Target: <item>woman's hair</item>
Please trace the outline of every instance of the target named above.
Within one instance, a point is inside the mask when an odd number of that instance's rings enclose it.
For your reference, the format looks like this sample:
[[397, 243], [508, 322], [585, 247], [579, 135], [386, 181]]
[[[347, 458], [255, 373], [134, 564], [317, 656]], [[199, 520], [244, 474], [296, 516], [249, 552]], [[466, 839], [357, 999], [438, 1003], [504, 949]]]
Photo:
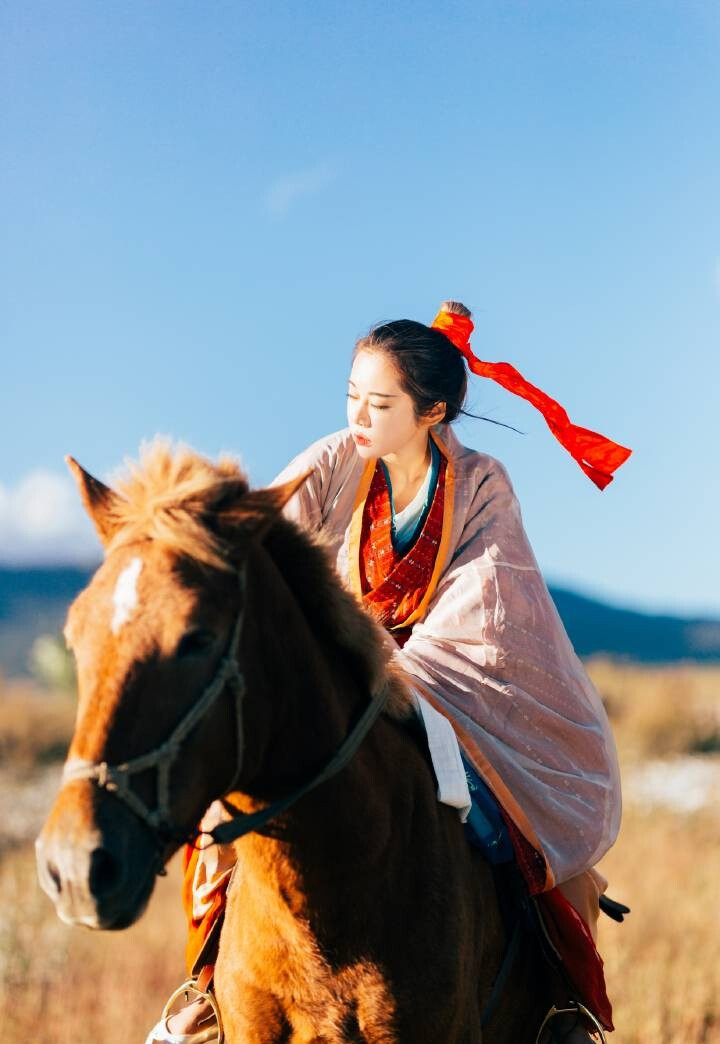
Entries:
[[[361, 351], [381, 352], [390, 358], [398, 373], [401, 386], [412, 398], [417, 419], [428, 415], [437, 402], [445, 402], [447, 407], [444, 422], [449, 424], [462, 414], [467, 392], [467, 372], [463, 356], [442, 332], [419, 322], [404, 319], [378, 325], [356, 343], [353, 358]], [[471, 317], [471, 311], [459, 302], [447, 301], [440, 306], [444, 310]]]

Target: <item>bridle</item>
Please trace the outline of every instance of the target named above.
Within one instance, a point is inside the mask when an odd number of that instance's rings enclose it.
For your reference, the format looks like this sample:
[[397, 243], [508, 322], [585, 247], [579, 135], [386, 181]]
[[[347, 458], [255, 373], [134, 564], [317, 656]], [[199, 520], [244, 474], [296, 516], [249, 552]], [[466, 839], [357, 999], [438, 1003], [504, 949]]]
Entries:
[[[261, 827], [290, 807], [305, 794], [338, 773], [349, 761], [384, 708], [388, 693], [387, 683], [372, 697], [368, 706], [335, 754], [317, 774], [290, 794], [265, 808], [253, 813], [242, 813], [222, 799], [232, 818], [206, 833], [197, 830], [184, 830], [172, 821], [169, 807], [170, 775], [185, 739], [208, 712], [228, 686], [234, 695], [236, 726], [236, 769], [224, 795], [231, 793], [240, 775], [243, 760], [244, 738], [242, 709], [247, 687], [237, 656], [243, 624], [246, 569], [245, 563], [238, 576], [242, 604], [235, 621], [225, 653], [213, 678], [167, 739], [147, 753], [115, 765], [78, 758], [68, 759], [63, 770], [61, 786], [80, 780], [94, 780], [100, 788], [117, 795], [151, 830], [161, 851], [168, 841], [193, 842], [203, 834], [211, 839], [209, 843], [227, 843]], [[133, 775], [153, 768], [157, 770], [156, 805], [152, 809], [133, 789], [131, 783]], [[158, 873], [163, 873], [163, 862], [159, 859]]]
[[[170, 818], [169, 796], [171, 771], [185, 739], [216, 702], [227, 686], [231, 687], [234, 696], [237, 740], [237, 761], [235, 774], [228, 791], [232, 789], [239, 775], [243, 756], [243, 729], [242, 706], [246, 690], [245, 678], [238, 665], [237, 656], [244, 615], [244, 601], [236, 618], [225, 653], [212, 679], [166, 740], [147, 753], [113, 766], [106, 761], [95, 762], [78, 758], [69, 759], [64, 765], [61, 786], [77, 780], [94, 780], [100, 788], [113, 793], [128, 805], [137, 816], [161, 839], [187, 839], [188, 832], [180, 829]], [[131, 783], [132, 776], [153, 768], [157, 769], [156, 805], [151, 809], [133, 789]], [[245, 587], [245, 566], [238, 575], [241, 598]]]

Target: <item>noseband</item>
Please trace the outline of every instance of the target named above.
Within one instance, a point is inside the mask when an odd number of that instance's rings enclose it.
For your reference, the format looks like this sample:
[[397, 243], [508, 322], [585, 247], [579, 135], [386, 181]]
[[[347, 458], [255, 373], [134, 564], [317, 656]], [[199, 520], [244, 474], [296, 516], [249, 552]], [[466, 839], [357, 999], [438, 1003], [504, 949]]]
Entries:
[[[63, 771], [61, 786], [77, 780], [94, 780], [99, 787], [116, 795], [150, 828], [160, 844], [167, 841], [191, 842], [202, 833], [196, 829], [189, 832], [174, 824], [170, 817], [169, 797], [171, 769], [179, 755], [182, 742], [207, 713], [228, 685], [233, 690], [236, 714], [237, 762], [234, 776], [225, 793], [230, 793], [238, 780], [242, 765], [244, 745], [242, 706], [246, 691], [245, 677], [239, 666], [237, 657], [244, 615], [244, 600], [234, 625], [226, 651], [212, 680], [166, 740], [150, 752], [116, 765], [76, 758], [66, 761]], [[290, 807], [305, 794], [338, 773], [351, 759], [369, 730], [384, 708], [388, 694], [388, 686], [386, 682], [379, 692], [373, 695], [368, 706], [340, 747], [318, 774], [288, 795], [266, 808], [250, 814], [242, 813], [225, 803], [232, 817], [207, 834], [211, 843], [227, 843], [259, 828]], [[150, 808], [131, 787], [132, 775], [157, 768], [156, 808]], [[238, 577], [241, 593], [245, 593], [245, 564]]]

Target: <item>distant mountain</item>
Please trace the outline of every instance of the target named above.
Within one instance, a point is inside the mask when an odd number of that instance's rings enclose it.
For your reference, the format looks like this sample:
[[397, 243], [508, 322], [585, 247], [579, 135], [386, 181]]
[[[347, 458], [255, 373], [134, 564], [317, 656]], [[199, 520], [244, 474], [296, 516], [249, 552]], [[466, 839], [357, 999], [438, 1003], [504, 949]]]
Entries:
[[720, 619], [687, 618], [645, 613], [612, 606], [563, 588], [551, 586], [550, 591], [577, 654], [583, 657], [598, 653], [604, 653], [644, 663], [663, 663], [684, 660], [720, 661]]
[[33, 642], [38, 635], [59, 633], [63, 626], [68, 606], [87, 583], [94, 570], [74, 567], [0, 567], [0, 672], [7, 676], [17, 676], [29, 673], [28, 658]]
[[[550, 592], [576, 651], [581, 658], [600, 653], [645, 663], [666, 663], [681, 660], [720, 661], [720, 620], [687, 618], [650, 614], [614, 607], [563, 588], [551, 586]], [[46, 568], [20, 568], [0, 567], [0, 671], [7, 676], [28, 674], [28, 657], [34, 639], [41, 634], [59, 632], [63, 625], [68, 605], [89, 580], [93, 570], [70, 567]]]

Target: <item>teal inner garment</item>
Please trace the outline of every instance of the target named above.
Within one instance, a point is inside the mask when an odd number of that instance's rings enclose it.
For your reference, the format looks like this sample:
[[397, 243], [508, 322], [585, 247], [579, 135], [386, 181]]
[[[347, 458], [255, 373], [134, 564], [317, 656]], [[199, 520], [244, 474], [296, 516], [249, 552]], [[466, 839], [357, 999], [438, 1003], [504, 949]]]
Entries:
[[423, 526], [433, 499], [438, 477], [440, 461], [440, 453], [433, 439], [429, 439], [431, 453], [430, 478], [425, 494], [411, 512], [402, 511], [402, 521], [400, 525], [396, 525], [396, 514], [393, 498], [391, 482], [387, 467], [381, 459], [381, 464], [383, 468], [390, 497], [392, 513], [392, 525], [391, 534], [393, 546], [396, 552], [402, 555], [413, 545]]

